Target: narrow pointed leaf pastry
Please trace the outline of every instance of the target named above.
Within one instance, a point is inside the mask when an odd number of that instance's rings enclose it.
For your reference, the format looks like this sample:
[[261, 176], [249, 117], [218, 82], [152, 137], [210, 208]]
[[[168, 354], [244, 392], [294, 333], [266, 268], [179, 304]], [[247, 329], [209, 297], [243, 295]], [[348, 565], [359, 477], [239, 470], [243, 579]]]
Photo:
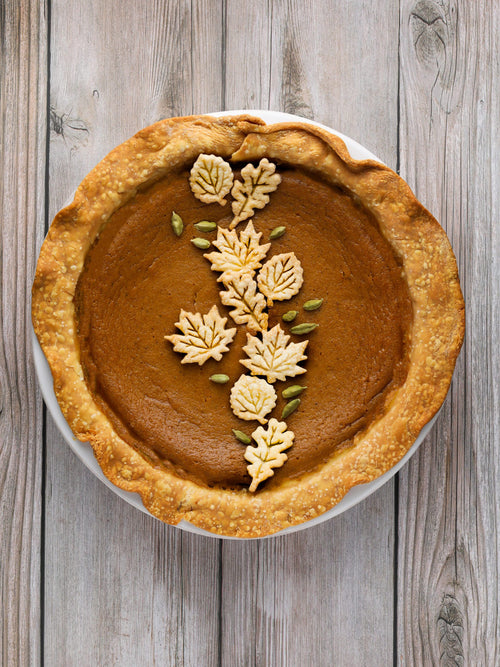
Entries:
[[249, 330], [254, 332], [259, 331], [266, 331], [268, 324], [268, 315], [264, 310], [266, 306], [265, 298], [257, 290], [257, 285], [250, 275], [246, 274], [243, 275], [231, 273], [225, 277], [224, 283], [226, 290], [220, 292], [221, 301], [226, 306], [234, 308], [230, 311], [230, 315], [237, 324], [246, 324]]
[[276, 166], [268, 161], [267, 158], [263, 158], [256, 168], [250, 163], [241, 170], [242, 181], [235, 181], [231, 193], [235, 200], [232, 204], [232, 209], [234, 216], [230, 226], [231, 229], [235, 228], [241, 221], [245, 220], [253, 215], [256, 209], [262, 209], [269, 201], [269, 194], [275, 191], [281, 181], [281, 177], [275, 173]]
[[225, 329], [227, 318], [221, 316], [215, 304], [207, 314], [193, 313], [181, 310], [179, 321], [174, 325], [183, 333], [165, 336], [165, 340], [173, 343], [174, 351], [186, 354], [180, 363], [197, 363], [202, 366], [210, 357], [218, 361], [222, 358], [223, 353], [227, 352], [236, 332], [236, 328]]
[[260, 426], [252, 433], [252, 437], [257, 443], [256, 447], [249, 445], [246, 449], [245, 454], [245, 458], [250, 464], [247, 468], [248, 472], [252, 478], [252, 482], [249, 488], [250, 492], [255, 492], [259, 484], [274, 475], [274, 469], [282, 466], [288, 458], [284, 451], [293, 445], [294, 437], [294, 432], [287, 430], [287, 422], [280, 422], [273, 417], [269, 422], [267, 429]]
[[278, 324], [268, 331], [262, 332], [262, 341], [259, 337], [247, 334], [247, 345], [242, 348], [249, 358], [240, 360], [240, 363], [250, 370], [253, 375], [265, 375], [269, 383], [273, 383], [277, 380], [284, 380], [288, 377], [293, 377], [305, 373], [306, 369], [298, 364], [308, 358], [304, 353], [308, 344], [308, 340], [298, 343], [289, 343], [290, 338]]

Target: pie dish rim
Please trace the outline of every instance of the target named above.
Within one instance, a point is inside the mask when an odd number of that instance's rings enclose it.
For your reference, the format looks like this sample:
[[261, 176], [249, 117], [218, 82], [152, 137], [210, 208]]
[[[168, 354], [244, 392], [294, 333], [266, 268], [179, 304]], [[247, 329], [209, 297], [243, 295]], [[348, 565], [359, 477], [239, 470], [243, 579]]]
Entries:
[[[47, 361], [34, 330], [31, 325], [32, 349], [35, 369], [44, 401], [59, 431], [72, 451], [89, 471], [94, 475], [109, 489], [120, 498], [136, 509], [157, 520], [162, 521], [146, 508], [139, 494], [125, 490], [112, 483], [104, 474], [94, 454], [90, 443], [78, 440], [72, 432], [61, 410], [53, 388], [53, 378]], [[439, 414], [439, 410], [420, 432], [415, 442], [402, 459], [386, 472], [372, 481], [352, 487], [340, 501], [329, 510], [311, 520], [287, 527], [268, 535], [244, 538], [210, 532], [183, 519], [173, 527], [195, 534], [217, 539], [234, 540], [257, 540], [268, 539], [297, 532], [317, 525], [335, 517], [356, 506], [378, 490], [400, 471], [416, 452], [431, 430]]]
[[[256, 532], [255, 525], [250, 531], [243, 529], [241, 532], [241, 527], [236, 529], [236, 534], [234, 534], [234, 530], [229, 529], [228, 532], [227, 527], [223, 530], [221, 535], [220, 526], [209, 526], [215, 529], [217, 536], [222, 537], [237, 537], [241, 536], [248, 537], [260, 537], [267, 536], [273, 533], [279, 532], [281, 535], [284, 532], [292, 530], [297, 530], [311, 525], [317, 521], [309, 519], [305, 519], [297, 523], [287, 523], [284, 527], [271, 530], [261, 535], [255, 534]], [[419, 434], [414, 443], [410, 448], [397, 463], [393, 466], [385, 473], [374, 478], [374, 482], [378, 482], [377, 483], [375, 488], [379, 488], [385, 480], [385, 475], [391, 476], [402, 466], [409, 455], [416, 450], [422, 439]], [[240, 113], [246, 116], [250, 116], [259, 117], [259, 114], [263, 114], [263, 112], [255, 111], [248, 111], [240, 112], [237, 111], [233, 112], [224, 112], [212, 114], [207, 114], [202, 117], [215, 117], [213, 118], [228, 116], [236, 116], [240, 115]], [[339, 513], [344, 510], [334, 511], [339, 507], [338, 503], [331, 508], [331, 509], [321, 513], [315, 517], [319, 520], [325, 520], [331, 516]], [[326, 128], [320, 124], [300, 118], [301, 117], [291, 116], [287, 114], [287, 121], [291, 118], [293, 122], [306, 123], [313, 126]], [[189, 526], [189, 529], [193, 528], [197, 531], [202, 530], [204, 534], [213, 534], [213, 532], [208, 532], [203, 529], [207, 526], [201, 527], [196, 525], [196, 523], [188, 522]], [[326, 130], [331, 134], [338, 137], [339, 136], [344, 140], [345, 136], [329, 128]], [[434, 418], [431, 414], [427, 423], [423, 425], [425, 429], [429, 429]], [[350, 140], [360, 148], [368, 153], [370, 152], [355, 141]], [[456, 351], [455, 357], [453, 361], [453, 367], [455, 362], [458, 351], [460, 347], [460, 343], [458, 343], [458, 347]], [[115, 484], [118, 480], [118, 482], [126, 482], [126, 479], [115, 479]], [[360, 498], [357, 502], [368, 495], [371, 491], [370, 490], [367, 494], [362, 494], [362, 498]], [[119, 486], [123, 488], [131, 485], [123, 484], [120, 483]], [[421, 204], [417, 205], [430, 216], [427, 211], [423, 208]], [[358, 485], [352, 488], [361, 488], [359, 485], [363, 483], [358, 481]], [[163, 122], [169, 121], [178, 120], [176, 119], [167, 119]], [[351, 506], [356, 503], [345, 503], [349, 505], [347, 506]], [[345, 496], [340, 500], [341, 504], [345, 498]], [[457, 279], [457, 284], [459, 288], [458, 278]], [[463, 335], [463, 325], [462, 327], [462, 337]], [[192, 117], [187, 117], [187, 119], [194, 118]], [[381, 165], [384, 164], [377, 160]], [[146, 130], [151, 128], [146, 128], [142, 132]], [[368, 482], [368, 484], [374, 483], [372, 482]], [[366, 487], [366, 483], [362, 485]], [[376, 156], [374, 156], [369, 159], [372, 159]], [[155, 127], [154, 125], [149, 127]], [[450, 374], [450, 380], [451, 378], [451, 372]], [[267, 112], [270, 113], [275, 113], [273, 112]], [[135, 138], [132, 138], [130, 141]], [[121, 144], [122, 147], [124, 144]], [[127, 142], [123, 142], [126, 144]]]

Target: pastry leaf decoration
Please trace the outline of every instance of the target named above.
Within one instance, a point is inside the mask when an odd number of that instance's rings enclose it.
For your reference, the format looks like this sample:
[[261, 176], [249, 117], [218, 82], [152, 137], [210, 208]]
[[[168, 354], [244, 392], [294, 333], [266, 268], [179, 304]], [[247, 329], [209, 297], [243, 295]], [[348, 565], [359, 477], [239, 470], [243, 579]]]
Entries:
[[268, 382], [273, 383], [277, 380], [284, 380], [288, 377], [293, 377], [305, 373], [306, 369], [298, 365], [301, 361], [308, 359], [304, 352], [308, 344], [308, 340], [298, 343], [289, 343], [290, 336], [285, 333], [278, 324], [268, 331], [262, 332], [262, 341], [257, 336], [247, 335], [247, 345], [242, 348], [249, 358], [240, 360], [241, 364], [248, 368], [253, 375], [262, 375], [266, 377]]
[[236, 333], [236, 328], [225, 329], [227, 317], [221, 317], [218, 308], [214, 305], [207, 314], [193, 313], [181, 310], [179, 320], [175, 325], [183, 333], [165, 336], [165, 339], [172, 343], [174, 351], [186, 354], [180, 363], [197, 363], [201, 366], [210, 358], [219, 361], [224, 353], [228, 351], [228, 346], [232, 341]]
[[274, 256], [264, 264], [257, 277], [259, 289], [267, 298], [267, 304], [271, 307], [274, 301], [281, 301], [289, 299], [298, 293], [303, 283], [303, 270], [300, 262], [293, 252], [276, 255]]
[[190, 173], [189, 181], [191, 189], [195, 197], [205, 203], [210, 203], [217, 202], [222, 205], [226, 204], [225, 196], [229, 193], [233, 184], [233, 173], [230, 165], [219, 156], [212, 155], [200, 154], [193, 166]]
[[246, 375], [241, 375], [231, 389], [230, 400], [231, 409], [236, 416], [244, 420], [256, 420], [263, 424], [267, 423], [266, 415], [273, 410], [276, 404], [277, 397], [274, 388], [263, 379], [258, 378]]
[[230, 225], [230, 229], [234, 229], [241, 221], [245, 220], [253, 215], [256, 208], [261, 210], [269, 201], [269, 193], [275, 191], [281, 181], [281, 177], [275, 173], [276, 166], [268, 161], [267, 158], [262, 158], [257, 168], [250, 164], [246, 165], [241, 171], [241, 176], [244, 181], [235, 181], [231, 193], [235, 201], [231, 204], [234, 217]]
[[252, 478], [252, 482], [249, 488], [250, 492], [255, 492], [259, 484], [263, 481], [274, 475], [274, 469], [282, 466], [288, 457], [283, 451], [287, 449], [293, 444], [294, 436], [293, 432], [287, 430], [286, 422], [280, 422], [273, 417], [270, 421], [266, 430], [261, 425], [251, 434], [257, 444], [256, 448], [250, 445], [245, 450], [245, 459], [250, 463], [247, 467], [248, 472]]
[[253, 332], [262, 331], [266, 331], [268, 324], [268, 314], [263, 312], [266, 306], [266, 302], [264, 296], [257, 291], [257, 284], [249, 274], [238, 275], [240, 274], [228, 273], [225, 278], [224, 283], [226, 290], [220, 292], [221, 300], [225, 306], [233, 307], [229, 314], [237, 324], [246, 324], [249, 330]]
[[222, 272], [217, 281], [224, 281], [229, 273], [241, 274], [248, 273], [253, 277], [255, 270], [262, 267], [261, 261], [266, 255], [270, 247], [270, 243], [258, 245], [262, 234], [255, 231], [253, 224], [251, 220], [238, 237], [238, 232], [218, 227], [217, 240], [212, 243], [220, 252], [205, 253], [204, 257], [210, 261], [212, 270]]
[[[242, 348], [247, 358], [239, 360], [249, 374], [242, 374], [230, 389], [229, 404], [235, 416], [244, 421], [256, 421], [261, 424], [252, 434], [253, 441], [246, 433], [234, 428], [233, 435], [246, 447], [244, 457], [248, 463], [247, 470], [252, 479], [249, 490], [254, 493], [260, 484], [274, 475], [274, 470], [284, 464], [288, 457], [285, 451], [293, 444], [295, 436], [284, 421], [300, 404], [299, 394], [306, 388], [295, 384], [282, 392], [283, 398], [288, 400], [281, 413], [281, 421], [271, 416], [277, 404], [277, 394], [274, 383], [304, 374], [307, 370], [299, 364], [308, 358], [305, 354], [309, 341], [290, 342], [290, 337], [278, 324], [268, 331], [269, 314], [265, 311], [275, 302], [287, 300], [298, 294], [304, 282], [302, 264], [293, 252], [278, 254], [265, 261], [272, 243], [260, 243], [263, 234], [255, 229], [252, 220], [247, 221], [245, 229], [238, 234], [235, 229], [239, 223], [252, 217], [257, 209], [263, 209], [282, 180], [274, 165], [263, 157], [258, 165], [248, 164], [241, 169], [239, 180], [235, 180], [230, 166], [221, 156], [201, 154], [193, 165], [189, 177], [190, 187], [195, 197], [207, 204], [216, 202], [223, 206], [229, 193], [233, 198], [231, 205], [233, 217], [228, 229], [206, 220], [195, 223], [195, 229], [204, 234], [217, 230], [217, 239], [212, 244], [208, 239], [199, 237], [190, 240], [195, 246], [205, 251], [204, 257], [210, 262], [212, 271], [220, 273], [217, 280], [221, 285], [220, 297], [222, 304], [230, 309], [229, 314], [236, 324], [247, 325], [247, 344]], [[219, 362], [236, 335], [236, 328], [226, 328], [227, 317], [222, 317], [215, 305], [205, 314], [181, 311], [176, 326], [181, 332], [164, 337], [173, 345], [173, 350], [184, 355], [181, 362], [203, 364], [211, 357]], [[291, 333], [304, 336], [319, 325], [315, 322], [303, 322], [291, 328]], [[207, 382], [223, 385], [229, 382], [229, 376], [219, 372], [207, 377]], [[315, 298], [303, 303], [304, 311], [315, 311], [322, 305], [323, 299]], [[172, 229], [177, 236], [181, 235], [183, 223], [179, 215], [172, 213]], [[274, 228], [269, 235], [269, 241], [283, 237], [287, 228], [282, 225]], [[298, 311], [289, 311], [282, 316], [283, 322], [293, 322]]]

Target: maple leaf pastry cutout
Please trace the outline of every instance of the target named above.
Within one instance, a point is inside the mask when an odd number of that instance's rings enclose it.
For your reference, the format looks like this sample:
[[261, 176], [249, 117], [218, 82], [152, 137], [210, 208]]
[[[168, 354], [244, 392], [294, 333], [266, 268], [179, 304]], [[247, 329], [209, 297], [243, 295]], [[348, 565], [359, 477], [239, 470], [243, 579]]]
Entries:
[[262, 267], [261, 261], [266, 255], [271, 245], [270, 243], [260, 245], [259, 243], [262, 233], [255, 230], [251, 220], [242, 232], [238, 235], [236, 231], [218, 227], [217, 238], [212, 244], [219, 250], [204, 254], [204, 257], [210, 261], [212, 270], [222, 272], [217, 281], [223, 281], [231, 274], [241, 274], [248, 273], [252, 278], [258, 268]]
[[280, 422], [274, 418], [271, 418], [266, 430], [261, 425], [252, 433], [252, 437], [258, 445], [256, 447], [250, 445], [246, 448], [244, 456], [249, 463], [247, 470], [252, 478], [252, 482], [249, 488], [250, 492], [255, 492], [259, 484], [263, 481], [274, 475], [274, 469], [283, 465], [289, 457], [283, 452], [291, 446], [295, 437], [293, 431], [288, 431], [286, 422]]
[[278, 324], [268, 331], [262, 332], [262, 341], [256, 336], [247, 334], [247, 345], [242, 348], [249, 358], [243, 359], [239, 362], [251, 371], [252, 375], [266, 376], [268, 382], [273, 383], [277, 380], [284, 380], [288, 377], [293, 377], [305, 373], [306, 369], [298, 364], [308, 358], [304, 353], [308, 344], [308, 340], [297, 343], [289, 343], [290, 338]]
[[201, 366], [210, 358], [219, 361], [224, 353], [230, 350], [228, 346], [232, 341], [236, 333], [236, 328], [225, 329], [227, 318], [221, 316], [215, 304], [207, 314], [193, 313], [181, 310], [179, 320], [175, 325], [182, 333], [165, 336], [165, 340], [172, 342], [174, 351], [186, 354], [180, 363], [197, 363]]
[[269, 201], [269, 194], [276, 190], [281, 181], [281, 177], [275, 173], [276, 166], [268, 161], [267, 158], [262, 158], [257, 168], [250, 164], [246, 165], [241, 171], [242, 181], [235, 181], [231, 191], [232, 196], [235, 200], [231, 204], [234, 217], [230, 225], [230, 229], [234, 229], [241, 221], [245, 220], [253, 215], [256, 209], [262, 209]]

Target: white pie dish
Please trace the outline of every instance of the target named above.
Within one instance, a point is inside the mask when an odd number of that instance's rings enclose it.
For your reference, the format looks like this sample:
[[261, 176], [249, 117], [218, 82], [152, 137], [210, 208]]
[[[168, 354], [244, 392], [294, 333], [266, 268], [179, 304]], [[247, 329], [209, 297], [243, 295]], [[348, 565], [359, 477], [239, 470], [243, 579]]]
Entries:
[[[33, 334], [33, 340], [35, 364], [43, 395], [56, 424], [69, 445], [78, 456], [97, 477], [122, 498], [142, 511], [147, 512], [138, 494], [132, 493], [122, 490], [114, 485], [105, 477], [94, 456], [90, 445], [81, 442], [75, 438], [61, 412], [54, 393], [51, 372], [35, 336]], [[379, 488], [399, 470], [418, 447], [432, 426], [435, 417], [423, 428], [415, 443], [404, 457], [388, 472], [369, 483], [352, 488], [342, 500], [332, 509], [313, 519], [290, 528], [280, 531], [279, 535], [296, 531], [322, 522], [345, 511], [365, 498]], [[299, 117], [277, 112], [248, 111], [239, 111], [219, 112], [211, 115], [216, 116], [248, 113], [262, 118], [265, 122], [272, 123], [286, 121], [308, 122], [314, 125], [324, 126]], [[345, 143], [352, 157], [356, 159], [377, 159], [372, 153], [353, 140], [329, 128], [325, 128], [330, 132], [340, 137]], [[177, 527], [199, 534], [215, 536], [211, 533], [196, 527], [182, 520]], [[241, 538], [226, 538], [230, 539], [243, 539]]]

